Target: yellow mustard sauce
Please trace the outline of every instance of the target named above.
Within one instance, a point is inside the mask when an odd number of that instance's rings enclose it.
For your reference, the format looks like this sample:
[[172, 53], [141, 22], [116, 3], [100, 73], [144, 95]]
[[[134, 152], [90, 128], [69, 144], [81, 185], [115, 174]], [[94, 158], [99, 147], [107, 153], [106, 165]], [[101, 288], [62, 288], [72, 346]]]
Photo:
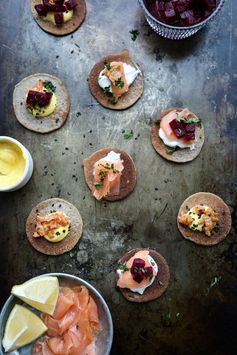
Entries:
[[67, 225], [62, 227], [58, 227], [55, 231], [53, 236], [51, 237], [50, 237], [46, 235], [43, 237], [50, 242], [52, 242], [54, 243], [62, 241], [68, 234], [69, 232], [69, 224]]
[[[73, 16], [73, 10], [69, 10], [71, 11], [67, 11], [63, 13], [63, 21], [66, 22], [70, 20]], [[54, 18], [54, 12], [48, 12], [47, 15], [42, 17], [45, 21], [48, 21], [54, 23], [56, 26]]]
[[22, 151], [14, 142], [10, 142], [0, 141], [0, 188], [9, 188], [15, 185], [22, 177], [24, 173], [26, 165], [26, 161]]

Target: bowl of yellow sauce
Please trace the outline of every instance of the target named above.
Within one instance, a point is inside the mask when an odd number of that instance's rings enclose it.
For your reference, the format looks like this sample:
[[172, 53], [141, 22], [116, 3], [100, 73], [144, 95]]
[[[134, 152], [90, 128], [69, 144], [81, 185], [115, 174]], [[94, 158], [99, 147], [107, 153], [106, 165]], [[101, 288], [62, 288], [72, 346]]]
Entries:
[[22, 187], [28, 182], [32, 175], [33, 171], [33, 161], [30, 153], [20, 142], [13, 138], [5, 136], [0, 136], [0, 192], [5, 192], [18, 190]]

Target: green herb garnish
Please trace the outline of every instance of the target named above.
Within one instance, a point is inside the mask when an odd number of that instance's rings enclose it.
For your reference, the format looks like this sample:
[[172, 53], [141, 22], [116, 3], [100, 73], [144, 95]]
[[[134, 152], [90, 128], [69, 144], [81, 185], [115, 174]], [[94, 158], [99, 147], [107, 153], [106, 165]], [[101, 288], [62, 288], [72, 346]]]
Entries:
[[56, 235], [59, 236], [60, 234], [60, 232], [56, 232]]
[[158, 120], [154, 121], [154, 124], [159, 125], [160, 125], [161, 121], [161, 119], [156, 119]]
[[81, 114], [81, 112], [77, 112], [76, 115], [78, 118]]
[[53, 85], [51, 81], [44, 81], [43, 84], [44, 88], [49, 92], [54, 92], [56, 91], [56, 87]]
[[111, 68], [110, 63], [106, 62], [104, 62], [104, 67], [108, 70], [112, 69]]
[[74, 43], [76, 47], [80, 49], [80, 45], [76, 43]]
[[106, 86], [108, 87], [104, 87], [103, 92], [104, 90], [105, 95], [109, 97], [113, 97], [113, 94], [110, 90], [110, 86]]
[[131, 131], [126, 133], [126, 131], [123, 136], [124, 138], [124, 139], [128, 140], [132, 138], [134, 133], [133, 130], [129, 130]]
[[115, 86], [118, 88], [123, 88], [124, 84], [124, 81], [121, 80], [121, 76], [118, 80], [115, 80]]
[[139, 35], [139, 31], [137, 30], [132, 30], [128, 32], [132, 35], [131, 36], [132, 41], [135, 41], [136, 40], [138, 35]]
[[160, 85], [159, 90], [160, 92], [164, 92], [164, 88], [161, 86]]
[[99, 190], [102, 186], [103, 188], [103, 183], [100, 183], [96, 181], [94, 184], [94, 185], [96, 189], [97, 190]]
[[172, 155], [172, 154], [180, 149], [180, 147], [176, 146], [176, 147], [169, 149], [166, 150], [166, 152], [167, 154]]
[[118, 101], [119, 100], [115, 97], [113, 96], [108, 99], [109, 103], [113, 104], [114, 106]]
[[129, 271], [129, 269], [126, 265], [125, 263], [118, 263], [117, 268], [118, 269], [122, 271], [122, 272]]
[[185, 118], [178, 115], [177, 114], [176, 121], [180, 122], [182, 121], [189, 124], [194, 124], [199, 127], [201, 128], [202, 126], [202, 122], [200, 118], [194, 117], [190, 117], [186, 119]]

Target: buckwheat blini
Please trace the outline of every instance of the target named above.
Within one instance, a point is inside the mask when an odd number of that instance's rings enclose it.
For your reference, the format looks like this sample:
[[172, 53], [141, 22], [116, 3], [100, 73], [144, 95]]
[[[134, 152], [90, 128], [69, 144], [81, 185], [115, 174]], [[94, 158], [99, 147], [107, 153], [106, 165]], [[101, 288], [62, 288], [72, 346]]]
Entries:
[[193, 160], [198, 156], [204, 143], [204, 128], [201, 119], [188, 109], [173, 107], [175, 108], [170, 108], [160, 113], [154, 121], [151, 128], [151, 139], [154, 149], [165, 159], [178, 163], [185, 163]]
[[143, 92], [144, 79], [142, 71], [138, 65], [130, 58], [128, 50], [125, 50], [119, 53], [106, 56], [97, 62], [92, 69], [89, 75], [88, 82], [90, 91], [97, 101], [104, 107], [115, 110], [123, 110], [132, 106], [141, 96]]
[[138, 303], [151, 301], [160, 297], [166, 290], [169, 284], [170, 274], [168, 265], [163, 256], [153, 249], [142, 249], [138, 248], [129, 251], [121, 257], [118, 263], [115, 275], [117, 286], [126, 299], [132, 302], [138, 302]]
[[53, 198], [41, 202], [33, 208], [27, 219], [26, 226], [26, 232], [28, 240], [35, 249], [40, 252], [47, 255], [59, 255], [70, 251], [77, 243], [81, 237], [82, 234], [83, 224], [81, 216], [77, 208], [70, 203], [60, 198]]
[[188, 197], [182, 204], [178, 213], [177, 222], [178, 228], [183, 237], [197, 244], [205, 246], [210, 246], [215, 245], [224, 240], [230, 232], [232, 220], [229, 208], [221, 198], [215, 194], [204, 192], [200, 192]]
[[112, 148], [105, 148], [97, 151], [83, 161], [85, 180], [94, 197], [99, 200], [103, 199], [109, 201], [117, 201], [126, 198], [133, 190], [136, 184], [136, 167], [130, 155], [120, 149], [110, 147]]
[[13, 95], [13, 105], [15, 114], [17, 119], [25, 128], [38, 133], [47, 133], [59, 129], [65, 122], [68, 116], [70, 108], [70, 99], [65, 86], [60, 79], [51, 75], [43, 73], [36, 73], [25, 78], [18, 83], [15, 87]]

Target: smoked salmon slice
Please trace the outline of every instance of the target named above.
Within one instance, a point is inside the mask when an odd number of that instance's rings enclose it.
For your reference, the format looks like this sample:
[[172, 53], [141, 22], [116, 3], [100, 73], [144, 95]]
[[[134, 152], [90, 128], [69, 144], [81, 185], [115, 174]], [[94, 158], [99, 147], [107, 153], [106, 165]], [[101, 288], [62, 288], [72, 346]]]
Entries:
[[[149, 278], [145, 278], [139, 283], [134, 280], [133, 277], [132, 273], [128, 270], [123, 272], [122, 272], [117, 282], [117, 286], [121, 288], [138, 288], [146, 287], [149, 283], [150, 282]], [[130, 269], [132, 266], [134, 259], [138, 259], [137, 258], [141, 259], [145, 261], [145, 266], [143, 267], [150, 267], [151, 265], [149, 259], [149, 251], [147, 250], [142, 250], [138, 252], [126, 262], [126, 266]], [[157, 272], [156, 272], [153, 267], [153, 276], [157, 276]]]
[[124, 170], [123, 161], [120, 159], [113, 163], [107, 161], [105, 156], [105, 158], [101, 159], [94, 164], [94, 181], [95, 179], [94, 186], [95, 186], [93, 194], [98, 201], [110, 193], [114, 195], [118, 195], [120, 188], [120, 181], [123, 169]]
[[103, 72], [107, 77], [110, 81], [112, 85], [112, 92], [116, 98], [118, 98], [129, 90], [129, 86], [126, 80], [123, 63], [121, 62], [111, 62], [110, 64], [106, 66]]
[[46, 235], [53, 238], [55, 230], [60, 227], [64, 227], [70, 224], [71, 223], [69, 219], [64, 213], [60, 212], [55, 212], [44, 216], [40, 215], [37, 215], [36, 222], [35, 232], [32, 236], [36, 238], [39, 237], [43, 237]]
[[90, 295], [86, 287], [81, 286], [70, 289], [71, 288], [63, 288], [60, 292], [53, 316], [46, 314], [41, 314], [41, 317], [48, 328], [46, 337], [42, 340], [40, 340], [34, 345], [32, 355], [40, 354], [43, 355], [90, 355], [95, 355], [96, 351], [94, 341], [94, 337], [100, 326], [99, 322], [98, 309], [96, 303]]

